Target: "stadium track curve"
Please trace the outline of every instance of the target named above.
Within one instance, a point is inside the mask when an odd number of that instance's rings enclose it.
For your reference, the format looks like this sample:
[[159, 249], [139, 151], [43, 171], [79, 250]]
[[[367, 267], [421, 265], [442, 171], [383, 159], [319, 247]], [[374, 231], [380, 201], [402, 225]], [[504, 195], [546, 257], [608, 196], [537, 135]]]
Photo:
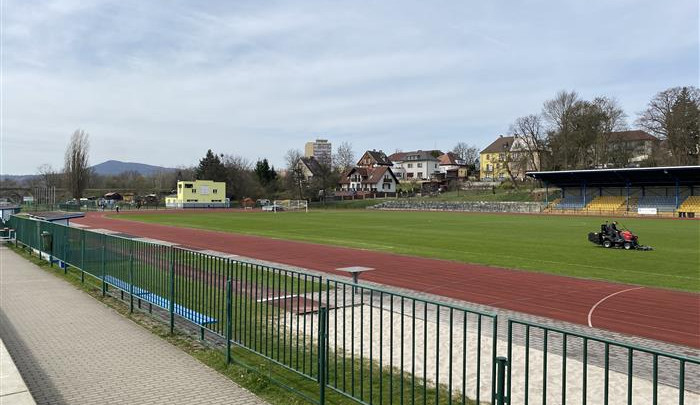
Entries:
[[130, 221], [127, 213], [120, 214], [120, 219], [107, 218], [102, 212], [90, 212], [83, 218], [72, 220], [77, 224], [93, 228], [108, 229], [116, 232], [166, 241], [193, 248], [212, 250], [315, 270], [335, 275], [349, 275], [334, 269], [351, 266], [364, 266], [376, 269], [361, 276], [364, 280], [427, 293], [588, 326], [590, 321], [597, 328], [678, 344], [698, 349], [700, 345], [700, 294], [650, 287], [634, 288], [630, 285], [464, 263], [294, 241]]

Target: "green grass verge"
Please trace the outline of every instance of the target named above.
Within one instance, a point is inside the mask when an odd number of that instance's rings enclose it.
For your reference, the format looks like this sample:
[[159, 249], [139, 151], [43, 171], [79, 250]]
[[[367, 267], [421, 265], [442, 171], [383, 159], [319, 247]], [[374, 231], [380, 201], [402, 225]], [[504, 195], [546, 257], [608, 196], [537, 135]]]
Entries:
[[271, 213], [211, 212], [154, 213], [127, 217], [129, 220], [294, 240], [481, 264], [587, 278], [700, 292], [700, 222], [665, 219], [625, 218], [622, 222], [640, 236], [640, 242], [654, 247], [654, 252], [626, 251], [619, 249], [604, 249], [587, 242], [587, 232], [598, 231], [602, 220], [613, 218], [431, 212], [398, 212], [351, 210], [313, 210], [308, 213], [298, 212]]

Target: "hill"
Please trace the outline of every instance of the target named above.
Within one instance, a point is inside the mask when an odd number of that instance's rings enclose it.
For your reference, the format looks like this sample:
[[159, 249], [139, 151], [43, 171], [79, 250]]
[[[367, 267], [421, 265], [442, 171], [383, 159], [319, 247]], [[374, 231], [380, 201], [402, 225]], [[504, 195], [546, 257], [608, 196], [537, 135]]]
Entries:
[[129, 171], [134, 171], [146, 176], [161, 172], [166, 172], [173, 171], [176, 169], [139, 163], [129, 162], [125, 162], [114, 160], [109, 160], [102, 163], [92, 166], [92, 168], [96, 174], [103, 175], [117, 175]]

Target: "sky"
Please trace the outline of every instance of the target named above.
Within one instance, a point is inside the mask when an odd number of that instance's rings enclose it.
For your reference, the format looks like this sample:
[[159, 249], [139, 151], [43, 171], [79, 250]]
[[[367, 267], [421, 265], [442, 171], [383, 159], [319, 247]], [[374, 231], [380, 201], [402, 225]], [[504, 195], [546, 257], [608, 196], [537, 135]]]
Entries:
[[305, 142], [318, 138], [328, 139], [335, 145], [349, 141], [358, 157], [365, 150], [451, 149], [459, 141], [482, 148], [507, 131], [517, 117], [540, 112], [542, 103], [560, 90], [575, 90], [586, 99], [602, 95], [616, 98], [628, 115], [629, 126], [656, 93], [670, 87], [698, 84], [698, 0], [502, 1], [261, 1], [1, 0], [0, 173], [5, 174], [33, 174], [44, 163], [60, 169], [71, 133], [80, 128], [89, 133], [91, 165], [111, 159], [172, 167], [195, 165], [209, 148], [216, 152], [243, 156], [252, 161], [266, 157], [277, 167], [284, 166], [284, 154], [291, 149], [303, 149]]

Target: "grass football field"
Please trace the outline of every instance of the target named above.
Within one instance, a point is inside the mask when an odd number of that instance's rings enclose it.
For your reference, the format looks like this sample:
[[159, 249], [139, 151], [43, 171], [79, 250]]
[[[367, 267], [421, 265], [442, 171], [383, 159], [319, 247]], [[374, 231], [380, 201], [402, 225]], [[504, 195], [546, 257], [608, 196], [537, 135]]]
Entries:
[[627, 251], [620, 249], [606, 249], [591, 244], [587, 239], [588, 232], [597, 231], [604, 217], [580, 217], [430, 212], [371, 211], [359, 210], [319, 210], [306, 213], [300, 212], [266, 213], [258, 212], [193, 212], [144, 214], [129, 216], [129, 220], [294, 240], [481, 264], [579, 277], [685, 290], [696, 292], [700, 291], [700, 222], [665, 219], [622, 219], [621, 223], [640, 236], [640, 243], [652, 246], [654, 251]]

